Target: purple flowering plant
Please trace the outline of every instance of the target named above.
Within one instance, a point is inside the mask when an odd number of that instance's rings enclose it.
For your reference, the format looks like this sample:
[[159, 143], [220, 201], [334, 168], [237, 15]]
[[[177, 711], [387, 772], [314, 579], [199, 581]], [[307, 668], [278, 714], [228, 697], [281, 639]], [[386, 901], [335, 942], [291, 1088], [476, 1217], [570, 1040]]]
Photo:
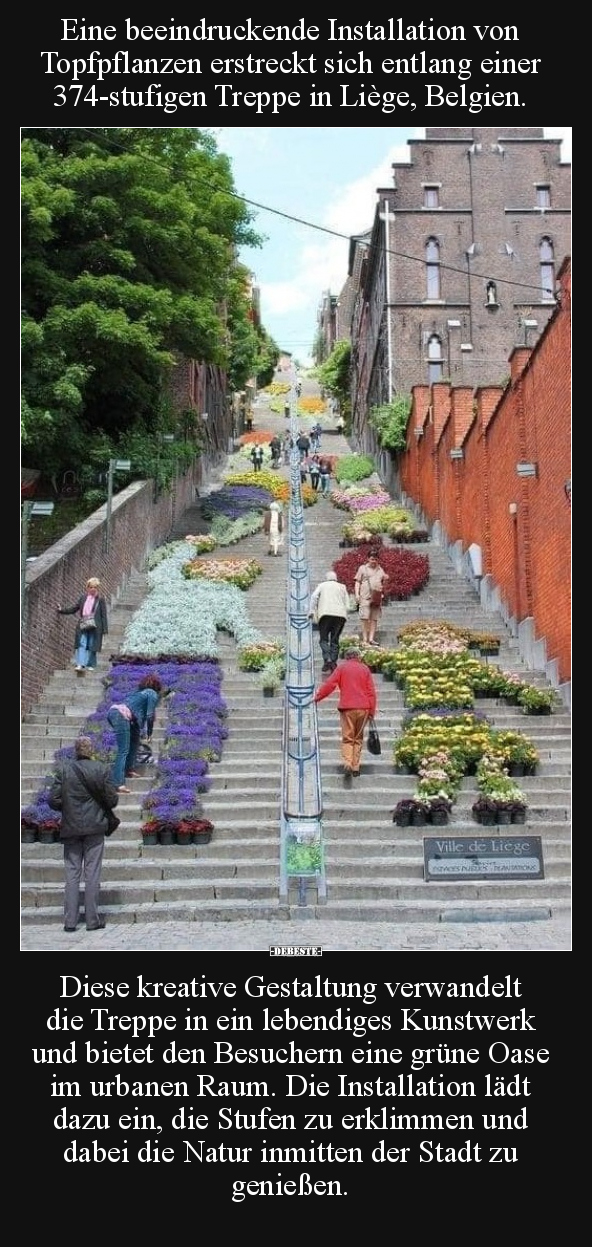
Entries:
[[266, 508], [273, 497], [272, 493], [265, 488], [254, 486], [236, 486], [226, 485], [215, 491], [202, 501], [201, 509], [204, 518], [211, 519], [218, 514], [222, 514], [233, 520], [239, 519], [250, 511], [262, 510]]
[[[207, 829], [213, 825], [201, 818], [202, 809], [199, 794], [209, 790], [208, 762], [220, 759], [228, 730], [225, 723], [227, 708], [221, 694], [222, 673], [218, 663], [211, 661], [189, 662], [141, 662], [136, 659], [132, 662], [117, 662], [112, 665], [109, 686], [99, 706], [85, 721], [83, 732], [92, 738], [95, 757], [110, 762], [115, 756], [115, 736], [107, 721], [107, 713], [112, 704], [123, 701], [147, 674], [157, 675], [171, 695], [165, 702], [169, 715], [162, 753], [156, 768], [156, 783], [147, 796], [143, 806], [146, 821], [142, 829], [166, 826], [176, 828], [181, 825]], [[21, 826], [39, 829], [58, 828], [62, 819], [59, 812], [51, 810], [47, 803], [52, 776], [47, 776], [33, 803], [21, 809]], [[74, 746], [67, 746], [55, 752], [55, 762], [74, 757]]]

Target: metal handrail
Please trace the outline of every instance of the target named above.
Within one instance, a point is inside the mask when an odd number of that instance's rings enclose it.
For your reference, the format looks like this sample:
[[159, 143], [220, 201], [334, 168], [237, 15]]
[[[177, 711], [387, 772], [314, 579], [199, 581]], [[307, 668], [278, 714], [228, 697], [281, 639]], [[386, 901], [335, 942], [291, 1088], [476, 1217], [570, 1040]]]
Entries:
[[[288, 567], [286, 617], [286, 668], [282, 758], [281, 807], [280, 898], [287, 899], [290, 879], [298, 881], [299, 904], [306, 904], [306, 882], [314, 878], [319, 901], [327, 898], [322, 835], [322, 788], [316, 704], [313, 700], [314, 686], [313, 635], [309, 616], [310, 586], [306, 550], [304, 517], [298, 451], [294, 445], [290, 460], [290, 502], [288, 522]], [[289, 849], [294, 845], [314, 850], [315, 866], [308, 869], [291, 869], [288, 862]], [[292, 415], [290, 430], [295, 440], [296, 422]]]

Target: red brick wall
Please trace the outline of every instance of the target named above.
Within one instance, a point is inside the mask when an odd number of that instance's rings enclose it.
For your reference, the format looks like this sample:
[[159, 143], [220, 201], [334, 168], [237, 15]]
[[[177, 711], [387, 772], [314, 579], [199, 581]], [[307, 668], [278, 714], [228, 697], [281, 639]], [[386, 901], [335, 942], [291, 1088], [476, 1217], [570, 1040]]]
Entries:
[[[557, 660], [560, 683], [571, 679], [571, 515], [564, 484], [571, 476], [571, 266], [567, 259], [560, 272], [562, 300], [535, 348], [516, 348], [510, 359], [510, 381], [505, 390], [483, 386], [469, 399], [467, 387], [451, 388], [442, 383], [432, 387], [430, 418], [426, 418], [430, 392], [425, 386], [415, 386], [405, 454], [400, 459], [401, 488], [415, 501], [430, 523], [440, 520], [449, 541], [461, 540], [464, 551], [474, 542], [482, 547], [483, 573], [491, 575], [510, 614], [518, 620], [533, 618], [536, 640], [544, 639], [548, 660]], [[536, 463], [537, 477], [523, 478], [517, 474], [517, 463]], [[462, 444], [464, 459], [450, 460], [450, 450]], [[417, 426], [425, 429], [422, 438], [414, 435]]]

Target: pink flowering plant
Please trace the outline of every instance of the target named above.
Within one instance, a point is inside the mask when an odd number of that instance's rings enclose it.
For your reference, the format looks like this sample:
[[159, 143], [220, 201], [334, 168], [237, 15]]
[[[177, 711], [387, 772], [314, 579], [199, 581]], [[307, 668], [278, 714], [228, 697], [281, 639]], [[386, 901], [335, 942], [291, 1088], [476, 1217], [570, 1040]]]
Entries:
[[185, 564], [182, 574], [188, 579], [200, 579], [218, 583], [223, 582], [234, 585], [243, 590], [247, 590], [262, 573], [262, 566], [254, 559], [219, 558], [215, 559], [194, 559]]

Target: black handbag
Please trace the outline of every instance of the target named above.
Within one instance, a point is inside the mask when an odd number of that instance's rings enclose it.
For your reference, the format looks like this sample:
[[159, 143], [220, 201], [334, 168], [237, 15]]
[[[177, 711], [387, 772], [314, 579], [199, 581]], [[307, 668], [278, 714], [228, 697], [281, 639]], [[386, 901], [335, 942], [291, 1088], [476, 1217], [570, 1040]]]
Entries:
[[381, 755], [381, 744], [379, 734], [373, 717], [369, 718], [369, 729], [367, 739], [367, 746], [370, 753], [376, 756]]
[[117, 817], [111, 809], [104, 807], [107, 818], [107, 829], [105, 833], [107, 837], [113, 834], [113, 833], [120, 825], [121, 820]]

